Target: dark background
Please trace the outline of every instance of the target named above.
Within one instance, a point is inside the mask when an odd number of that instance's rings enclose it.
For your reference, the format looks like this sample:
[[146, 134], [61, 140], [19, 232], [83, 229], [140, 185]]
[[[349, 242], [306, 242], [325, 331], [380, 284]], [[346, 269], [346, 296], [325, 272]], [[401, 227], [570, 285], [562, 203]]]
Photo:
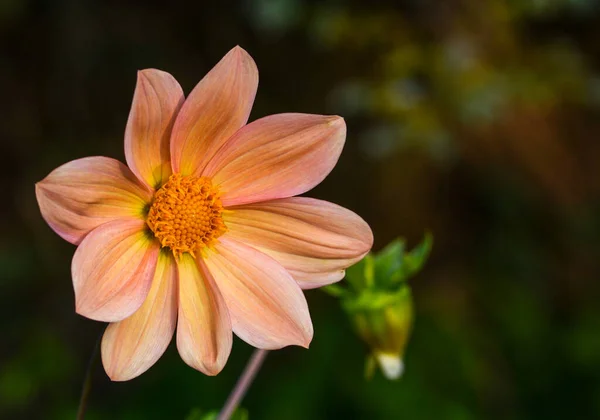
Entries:
[[[256, 59], [260, 73], [260, 86], [251, 119], [288, 111], [343, 115], [348, 125], [347, 143], [337, 168], [309, 195], [335, 202], [360, 213], [374, 229], [376, 251], [398, 235], [414, 246], [428, 228], [436, 235], [432, 258], [413, 283], [417, 314], [415, 330], [406, 355], [406, 373], [400, 381], [388, 382], [379, 374], [369, 383], [362, 378], [366, 349], [354, 335], [336, 300], [319, 291], [307, 292], [316, 332], [310, 350], [290, 348], [271, 354], [244, 403], [253, 419], [530, 419], [599, 418], [600, 412], [600, 6], [596, 0], [486, 0], [324, 1], [278, 0], [208, 2], [35, 0], [0, 0], [0, 379], [0, 417], [10, 419], [73, 419], [87, 362], [103, 325], [75, 315], [69, 263], [75, 248], [55, 235], [42, 220], [35, 200], [34, 184], [64, 162], [94, 154], [124, 159], [123, 136], [138, 69], [153, 67], [173, 73], [187, 93], [231, 47], [239, 43]], [[219, 409], [252, 350], [237, 339], [228, 364], [220, 375], [211, 379], [185, 366], [172, 345], [162, 359], [144, 375], [127, 383], [111, 383], [99, 366], [95, 369], [88, 419], [183, 419], [193, 409]]]

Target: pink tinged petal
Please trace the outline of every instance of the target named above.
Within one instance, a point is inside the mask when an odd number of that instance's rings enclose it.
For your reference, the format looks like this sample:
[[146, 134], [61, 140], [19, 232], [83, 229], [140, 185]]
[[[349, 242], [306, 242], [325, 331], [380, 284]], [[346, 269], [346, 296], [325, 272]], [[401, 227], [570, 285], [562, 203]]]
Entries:
[[200, 175], [211, 158], [230, 136], [246, 124], [255, 98], [258, 84], [258, 71], [253, 60], [244, 49], [237, 46], [230, 51], [198, 84], [186, 100], [176, 120], [172, 135], [171, 152], [173, 172], [180, 172], [184, 175]]
[[132, 105], [125, 133], [125, 152], [127, 164], [139, 179], [152, 188], [158, 188], [167, 180], [171, 173], [170, 158], [170, 137], [175, 118], [184, 101], [184, 94], [178, 82], [168, 73], [153, 69], [139, 71]]
[[113, 322], [120, 321], [130, 316], [141, 307], [148, 294], [155, 272], [160, 245], [149, 233], [143, 220], [123, 219], [107, 223], [92, 231], [82, 242], [75, 252], [72, 263], [72, 273], [76, 302], [76, 312], [86, 317], [97, 321]]
[[146, 371], [160, 358], [167, 348], [173, 336], [177, 320], [177, 266], [171, 254], [162, 251], [159, 255], [155, 273], [150, 290], [146, 299], [142, 305], [134, 314], [120, 322], [109, 324], [103, 336], [101, 349], [103, 365], [109, 377], [114, 381], [125, 381], [137, 377]]
[[189, 254], [185, 253], [181, 257], [178, 263], [179, 275], [179, 317], [177, 329], [177, 348], [183, 360], [190, 366], [208, 375], [216, 375], [223, 369], [229, 356], [232, 345], [232, 329], [227, 307], [211, 274], [201, 260], [194, 260]]
[[213, 275], [229, 309], [234, 332], [242, 339], [254, 347], [266, 349], [277, 349], [290, 345], [299, 345], [307, 348], [313, 336], [313, 329], [306, 300], [300, 288], [286, 270], [272, 258], [248, 246], [224, 236], [220, 238], [214, 249], [207, 251], [206, 264]]
[[266, 117], [253, 122], [242, 128], [227, 142], [210, 163], [203, 175], [213, 177], [213, 183], [219, 186], [222, 193], [222, 202], [224, 206], [229, 206], [288, 197], [304, 193], [318, 184], [328, 175], [335, 165], [341, 153], [345, 141], [346, 131], [345, 121], [340, 117], [303, 114], [279, 114]]
[[290, 272], [303, 289], [315, 288], [341, 280], [347, 267], [359, 261], [371, 249], [373, 242], [373, 234], [367, 223], [353, 212], [335, 204], [315, 199], [303, 197], [293, 197], [231, 208], [224, 216], [229, 231], [228, 236], [252, 246], [272, 257]]
[[117, 160], [105, 157], [89, 157], [72, 161], [57, 168], [44, 179], [36, 184], [36, 194], [42, 215], [51, 228], [64, 239], [74, 244], [79, 244], [88, 233], [104, 223], [125, 217], [143, 218], [145, 208], [152, 198], [152, 192], [139, 182], [129, 168]]

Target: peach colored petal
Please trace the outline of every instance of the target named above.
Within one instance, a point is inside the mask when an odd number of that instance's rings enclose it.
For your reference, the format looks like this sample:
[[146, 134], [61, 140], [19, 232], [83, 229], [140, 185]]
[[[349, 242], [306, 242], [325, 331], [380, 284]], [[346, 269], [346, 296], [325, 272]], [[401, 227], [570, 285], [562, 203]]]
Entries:
[[303, 197], [293, 197], [230, 208], [224, 216], [229, 236], [254, 247], [272, 257], [285, 267], [304, 289], [319, 287], [340, 280], [344, 275], [344, 269], [358, 261], [372, 248], [373, 234], [366, 222], [353, 212], [335, 204], [315, 199]]
[[228, 310], [211, 274], [210, 274], [201, 260], [196, 261], [189, 254], [184, 253], [178, 262], [180, 284], [179, 293], [179, 317], [177, 329], [177, 348], [183, 360], [190, 366], [208, 375], [216, 375], [222, 370], [229, 356], [232, 345], [232, 330]]
[[171, 173], [170, 156], [170, 137], [175, 118], [184, 101], [184, 94], [178, 82], [168, 73], [154, 69], [148, 69], [138, 72], [137, 83], [125, 133], [125, 154], [127, 163], [131, 169], [141, 181], [146, 183], [149, 187], [157, 189], [167, 180]]
[[114, 159], [103, 157], [89, 157], [69, 162], [54, 170], [43, 180], [36, 184], [36, 194], [42, 215], [51, 228], [64, 239], [78, 245], [89, 232], [104, 223], [124, 217], [143, 217], [145, 205], [151, 201], [151, 191], [141, 184], [127, 166]]
[[237, 46], [230, 51], [198, 84], [186, 100], [176, 120], [173, 130], [171, 146], [172, 171], [188, 175], [200, 175], [209, 160], [233, 133], [246, 124], [254, 101], [258, 84], [258, 71], [253, 60], [244, 49]]
[[98, 321], [113, 322], [120, 321], [128, 317], [141, 307], [148, 294], [154, 276], [159, 250], [159, 244], [149, 233], [143, 220], [131, 219], [122, 219], [106, 223], [97, 228], [87, 235], [75, 252], [72, 263], [72, 273], [76, 302], [76, 312], [84, 316]]
[[242, 128], [230, 139], [210, 162], [203, 175], [213, 177], [213, 183], [219, 186], [223, 195], [221, 199], [224, 206], [229, 206], [289, 197], [306, 192], [321, 182], [334, 167], [340, 155], [345, 139], [346, 127], [343, 119], [339, 117], [304, 114], [279, 114], [266, 117], [253, 122]]
[[337, 282], [343, 279], [345, 275], [345, 270], [351, 263], [347, 260], [322, 259], [296, 255], [291, 253], [280, 252], [270, 249], [263, 248], [255, 246], [256, 249], [270, 256], [280, 263], [292, 276], [297, 282], [302, 289], [311, 289], [320, 287]]
[[177, 320], [177, 266], [171, 254], [167, 252], [160, 252], [155, 273], [150, 290], [146, 299], [142, 305], [134, 314], [120, 322], [110, 324], [104, 334], [101, 347], [102, 361], [107, 375], [114, 381], [124, 381], [137, 377], [146, 371], [160, 358], [167, 348], [173, 336]]
[[243, 340], [255, 347], [266, 349], [276, 349], [291, 345], [299, 345], [307, 348], [314, 334], [306, 300], [300, 288], [286, 270], [270, 257], [224, 235], [215, 246], [213, 250], [208, 251], [205, 261], [219, 288], [228, 307], [234, 332]]

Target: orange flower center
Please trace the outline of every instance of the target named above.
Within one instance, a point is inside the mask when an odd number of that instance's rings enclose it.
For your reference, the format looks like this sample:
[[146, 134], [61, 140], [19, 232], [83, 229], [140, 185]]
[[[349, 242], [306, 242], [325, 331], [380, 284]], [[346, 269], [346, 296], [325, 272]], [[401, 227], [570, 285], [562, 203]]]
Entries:
[[192, 254], [212, 243], [227, 230], [222, 219], [223, 208], [219, 197], [219, 193], [208, 178], [203, 177], [185, 176], [178, 174], [173, 174], [165, 184], [156, 192], [147, 217], [147, 223], [150, 228], [163, 247], [169, 247], [178, 259], [182, 253], [188, 252]]

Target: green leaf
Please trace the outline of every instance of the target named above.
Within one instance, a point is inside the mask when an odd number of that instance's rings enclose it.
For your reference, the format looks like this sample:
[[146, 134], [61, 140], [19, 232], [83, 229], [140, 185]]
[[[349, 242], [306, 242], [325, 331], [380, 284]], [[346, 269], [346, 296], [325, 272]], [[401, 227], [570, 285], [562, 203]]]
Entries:
[[[363, 306], [368, 295], [364, 294], [366, 289], [375, 292], [386, 292], [393, 293], [398, 290], [398, 286], [421, 270], [432, 248], [433, 239], [431, 234], [427, 233], [422, 241], [409, 252], [405, 252], [405, 243], [403, 239], [395, 239], [382, 250], [376, 254], [368, 253], [365, 258], [347, 269], [345, 278], [351, 288], [346, 289], [338, 285], [332, 285], [324, 287], [324, 291], [332, 296], [345, 300], [346, 308], [352, 308], [358, 306]], [[376, 298], [370, 297], [378, 306], [381, 301], [380, 297]]]
[[[195, 408], [190, 411], [190, 413], [186, 416], [185, 420], [214, 420], [218, 419], [219, 411], [215, 410], [205, 413], [199, 408]], [[230, 418], [232, 420], [249, 420], [249, 414], [247, 410], [241, 407], [237, 408]]]
[[213, 411], [205, 414], [204, 415], [202, 410], [198, 408], [193, 408], [188, 414], [185, 418], [185, 420], [210, 420], [218, 415], [218, 411]]
[[364, 259], [347, 268], [345, 274], [345, 278], [348, 283], [352, 286], [356, 288], [363, 284], [364, 284], [364, 268], [365, 264]]
[[433, 236], [428, 232], [419, 244], [409, 252], [405, 252], [403, 255], [402, 262], [399, 267], [388, 278], [386, 285], [389, 286], [396, 285], [407, 281], [411, 277], [418, 273], [423, 267], [430, 253], [433, 242]]
[[433, 237], [431, 233], [427, 232], [422, 242], [411, 251], [404, 256], [404, 262], [403, 266], [404, 276], [405, 279], [412, 276], [421, 270], [431, 251], [433, 243]]
[[347, 268], [345, 277], [349, 284], [356, 290], [361, 290], [372, 285], [374, 282], [374, 263], [372, 254], [368, 254], [359, 262], [352, 266]]
[[394, 273], [401, 269], [403, 262], [403, 258], [405, 247], [405, 241], [399, 238], [390, 243], [385, 248], [375, 255], [375, 264], [374, 273], [375, 281], [377, 285], [385, 287], [389, 285]]

